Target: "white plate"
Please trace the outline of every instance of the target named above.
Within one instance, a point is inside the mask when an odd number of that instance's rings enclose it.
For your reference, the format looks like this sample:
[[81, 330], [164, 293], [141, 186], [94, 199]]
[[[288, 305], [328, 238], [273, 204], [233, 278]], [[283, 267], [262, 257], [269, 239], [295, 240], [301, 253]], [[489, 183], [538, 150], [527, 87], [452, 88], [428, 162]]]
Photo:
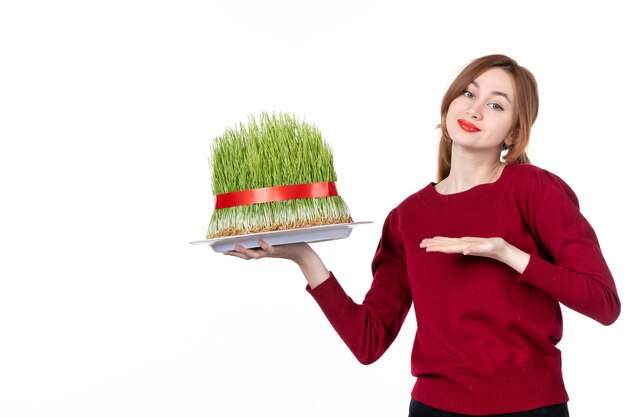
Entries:
[[206, 244], [212, 247], [215, 252], [223, 252], [232, 250], [238, 245], [248, 248], [252, 248], [259, 247], [258, 240], [262, 239], [272, 245], [276, 245], [301, 242], [318, 242], [345, 238], [350, 235], [352, 228], [358, 225], [372, 223], [371, 221], [356, 222], [326, 225], [303, 228], [248, 234], [190, 242], [190, 244], [197, 245]]

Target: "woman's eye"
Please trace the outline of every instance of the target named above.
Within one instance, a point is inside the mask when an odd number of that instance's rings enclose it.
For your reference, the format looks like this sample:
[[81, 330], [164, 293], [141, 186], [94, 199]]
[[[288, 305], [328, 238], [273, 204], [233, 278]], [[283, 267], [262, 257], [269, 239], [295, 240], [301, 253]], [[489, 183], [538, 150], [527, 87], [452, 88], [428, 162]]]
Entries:
[[467, 90], [465, 90], [464, 92], [463, 90], [463, 95], [468, 98], [474, 98], [474, 94], [471, 92]]
[[503, 111], [504, 109], [503, 107], [496, 103], [490, 103], [488, 106], [493, 109], [499, 111]]

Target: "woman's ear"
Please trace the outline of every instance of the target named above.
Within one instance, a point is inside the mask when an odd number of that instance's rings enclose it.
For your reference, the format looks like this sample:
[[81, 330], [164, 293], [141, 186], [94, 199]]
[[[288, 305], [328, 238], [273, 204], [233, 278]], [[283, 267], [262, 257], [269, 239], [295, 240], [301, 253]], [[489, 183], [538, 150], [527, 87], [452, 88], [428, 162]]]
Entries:
[[508, 147], [512, 146], [517, 140], [519, 132], [519, 130], [517, 129], [513, 129], [505, 139], [504, 142], [507, 148]]

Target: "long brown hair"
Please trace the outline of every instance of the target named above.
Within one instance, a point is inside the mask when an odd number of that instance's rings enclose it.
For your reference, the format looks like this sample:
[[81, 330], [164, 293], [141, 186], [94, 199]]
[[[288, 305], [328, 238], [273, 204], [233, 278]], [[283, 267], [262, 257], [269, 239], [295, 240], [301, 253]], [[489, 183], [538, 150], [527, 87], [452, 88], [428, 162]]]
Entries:
[[471, 82], [488, 69], [495, 68], [500, 68], [510, 73], [513, 78], [515, 86], [515, 102], [516, 116], [511, 133], [515, 139], [513, 144], [507, 147], [508, 151], [504, 159], [505, 163], [517, 162], [526, 163], [530, 162], [526, 152], [529, 140], [531, 127], [536, 119], [538, 111], [538, 90], [536, 81], [532, 73], [525, 68], [518, 65], [516, 61], [506, 55], [487, 55], [474, 60], [464, 68], [450, 85], [442, 100], [441, 109], [440, 140], [438, 158], [438, 182], [449, 176], [451, 165], [451, 159], [452, 141], [447, 131], [446, 118], [449, 107], [452, 101], [461, 95]]

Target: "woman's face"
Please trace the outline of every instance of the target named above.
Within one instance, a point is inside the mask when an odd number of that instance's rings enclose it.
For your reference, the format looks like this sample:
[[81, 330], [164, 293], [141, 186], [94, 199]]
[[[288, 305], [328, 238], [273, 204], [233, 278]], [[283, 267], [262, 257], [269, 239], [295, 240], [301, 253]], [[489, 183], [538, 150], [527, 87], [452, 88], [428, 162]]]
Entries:
[[470, 149], [485, 150], [489, 149], [500, 150], [503, 142], [509, 145], [513, 142], [510, 135], [515, 115], [515, 90], [513, 77], [506, 71], [499, 68], [492, 68], [483, 73], [470, 83], [462, 94], [451, 102], [446, 117], [446, 125], [448, 133], [455, 144]]

